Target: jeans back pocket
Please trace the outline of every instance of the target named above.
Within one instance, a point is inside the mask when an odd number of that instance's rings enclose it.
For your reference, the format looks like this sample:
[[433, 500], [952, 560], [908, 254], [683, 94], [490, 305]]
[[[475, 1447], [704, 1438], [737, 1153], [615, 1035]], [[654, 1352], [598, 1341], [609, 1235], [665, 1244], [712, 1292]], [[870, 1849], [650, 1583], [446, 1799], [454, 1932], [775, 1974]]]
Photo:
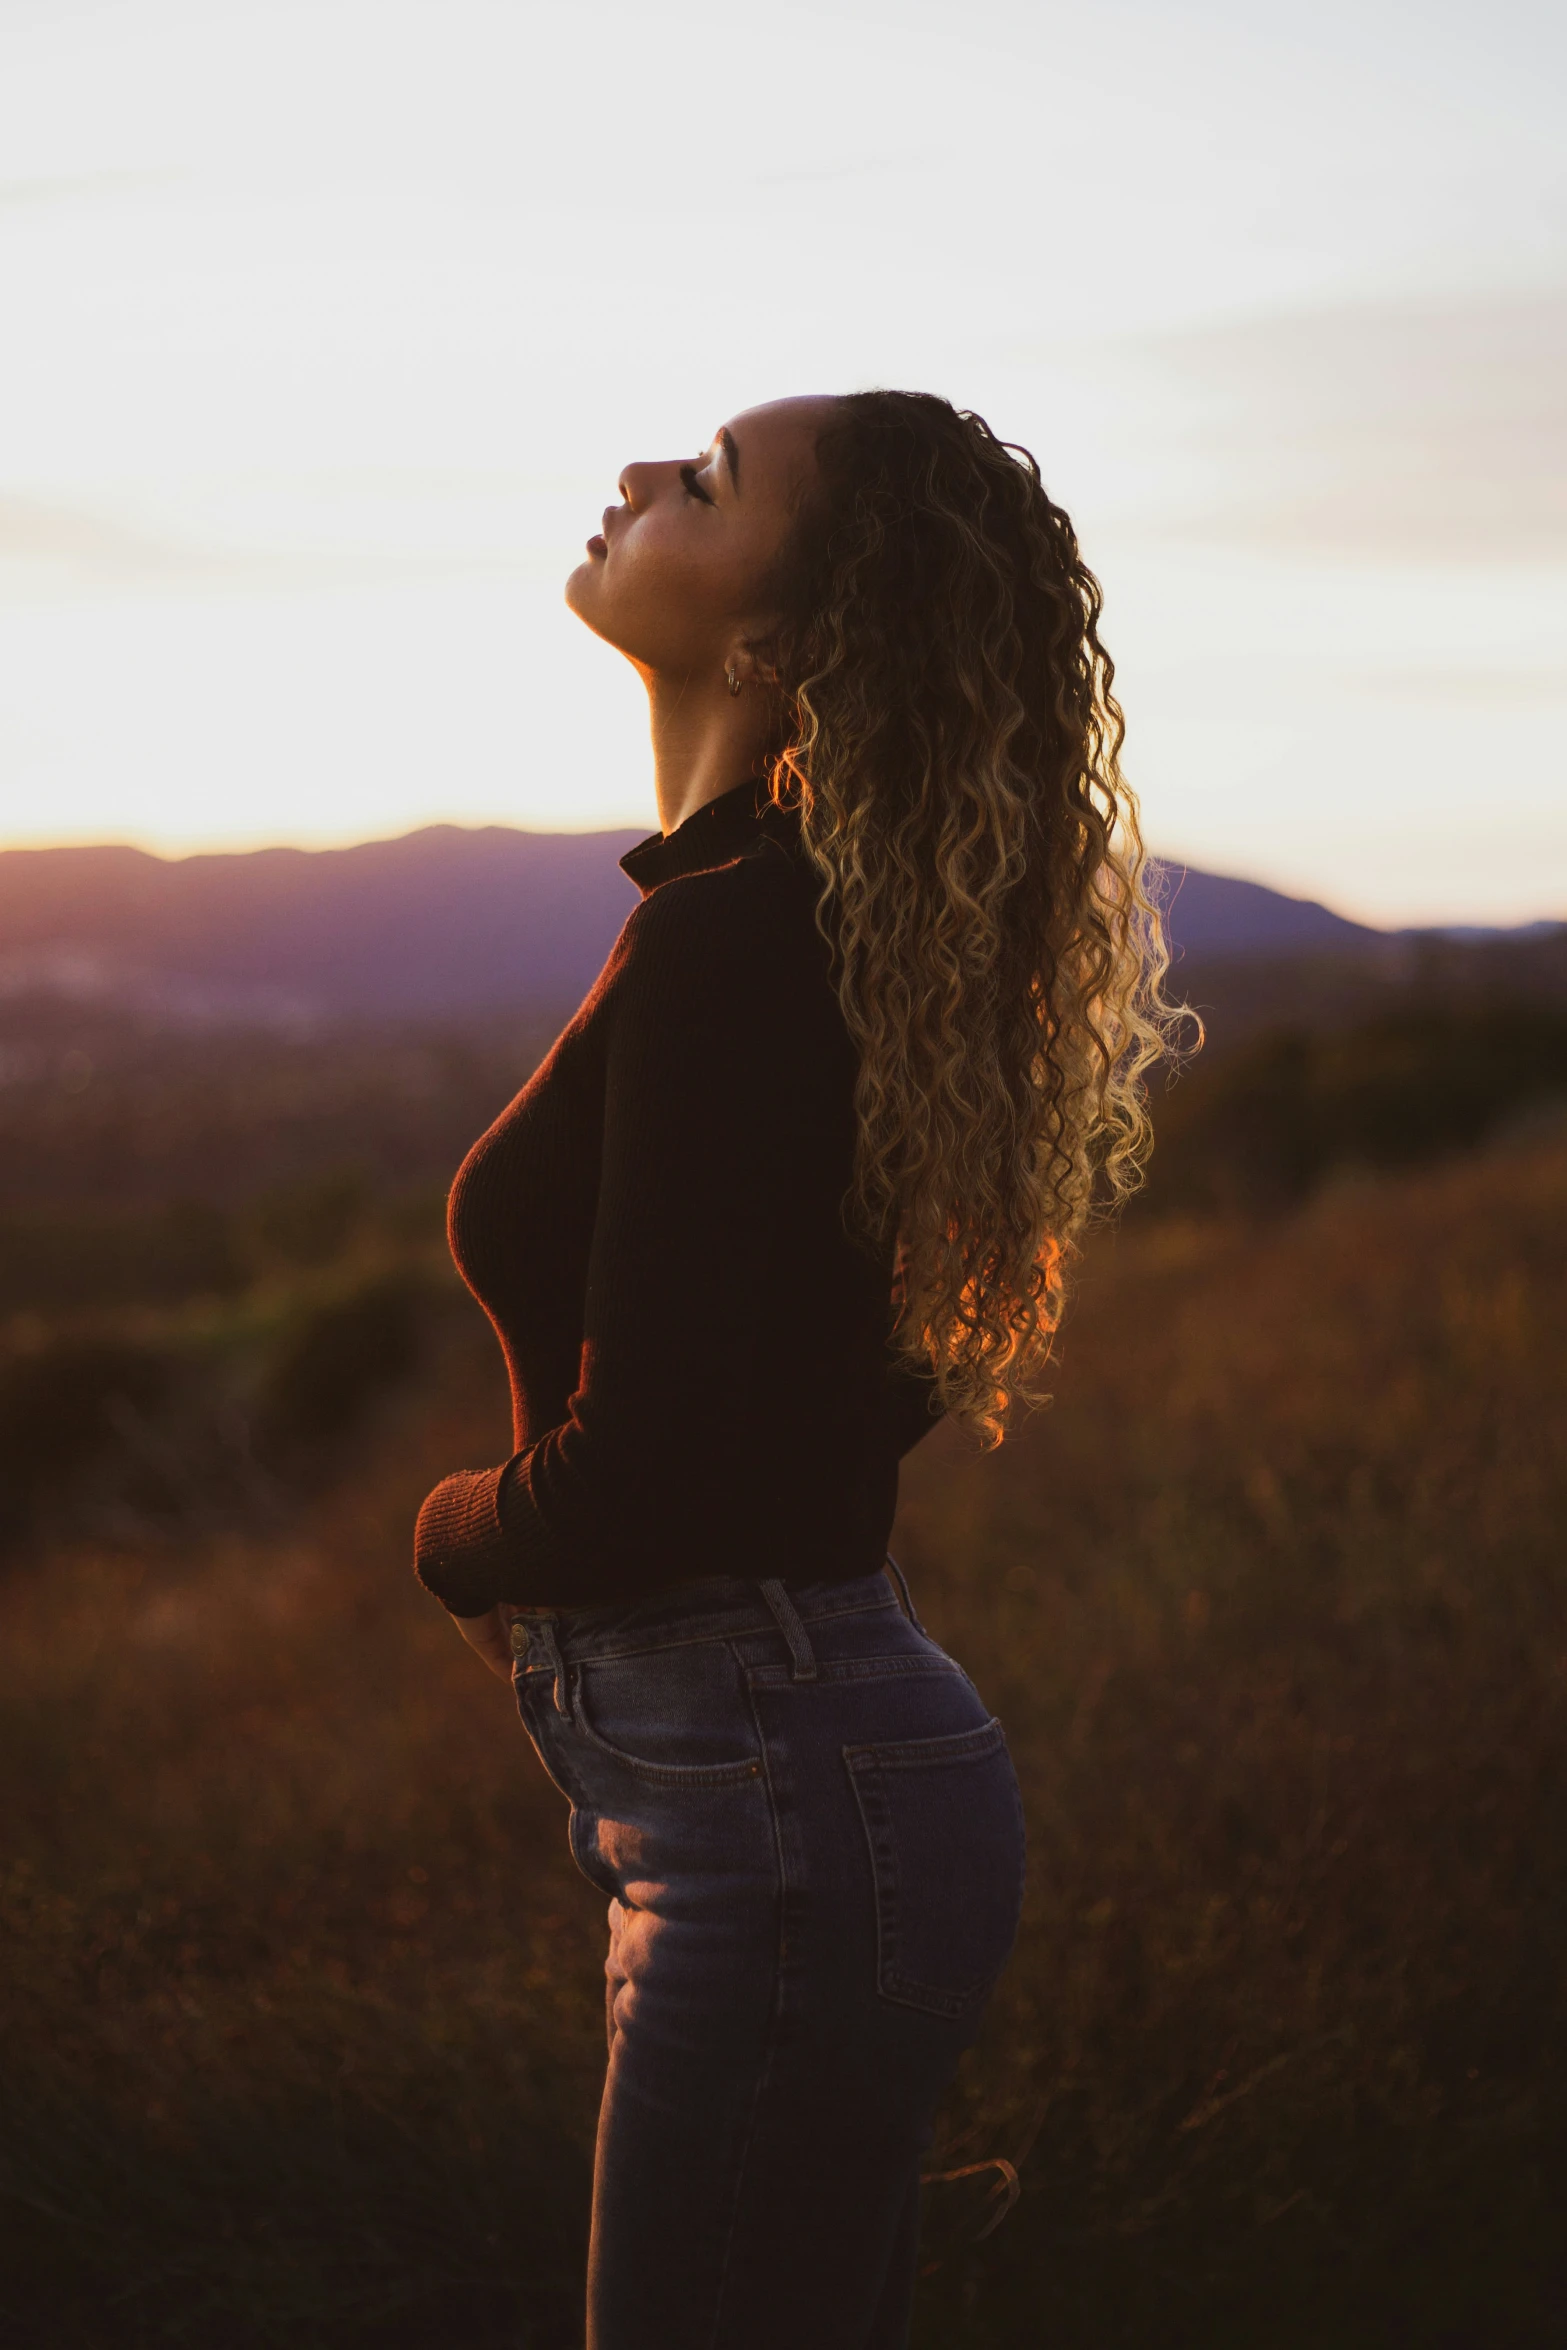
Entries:
[[876, 1901], [879, 1990], [885, 1998], [949, 2018], [959, 2016], [991, 1990], [1015, 1939], [1022, 1894], [1024, 1832], [1019, 1791], [999, 1720], [974, 1730], [935, 1738], [843, 1748], [869, 1846]]

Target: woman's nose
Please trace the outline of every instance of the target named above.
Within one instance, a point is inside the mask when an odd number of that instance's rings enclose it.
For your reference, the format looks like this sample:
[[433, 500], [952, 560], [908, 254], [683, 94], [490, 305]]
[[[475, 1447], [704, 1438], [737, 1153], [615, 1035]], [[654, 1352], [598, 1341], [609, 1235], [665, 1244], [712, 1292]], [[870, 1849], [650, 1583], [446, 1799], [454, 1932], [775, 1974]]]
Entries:
[[638, 462], [627, 465], [621, 473], [617, 485], [622, 501], [634, 511], [647, 502], [650, 474], [653, 469], [645, 463]]

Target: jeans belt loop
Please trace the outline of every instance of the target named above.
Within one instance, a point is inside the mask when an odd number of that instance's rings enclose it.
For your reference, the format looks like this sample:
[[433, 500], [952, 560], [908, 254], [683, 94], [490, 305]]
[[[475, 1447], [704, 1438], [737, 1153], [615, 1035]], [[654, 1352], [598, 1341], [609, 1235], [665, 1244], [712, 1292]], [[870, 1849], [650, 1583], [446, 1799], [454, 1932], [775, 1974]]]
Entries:
[[532, 1630], [542, 1652], [543, 1660], [551, 1670], [553, 1681], [553, 1697], [556, 1710], [570, 1723], [574, 1723], [574, 1711], [569, 1671], [561, 1656], [557, 1640], [554, 1618], [546, 1616], [534, 1619]]
[[929, 1637], [915, 1607], [907, 1580], [901, 1568], [889, 1552], [886, 1556], [885, 1565], [903, 1612], [913, 1627], [923, 1635]]
[[791, 1659], [791, 1679], [795, 1682], [813, 1680], [817, 1677], [817, 1663], [805, 1626], [780, 1580], [773, 1578], [760, 1583], [759, 1589], [788, 1646]]

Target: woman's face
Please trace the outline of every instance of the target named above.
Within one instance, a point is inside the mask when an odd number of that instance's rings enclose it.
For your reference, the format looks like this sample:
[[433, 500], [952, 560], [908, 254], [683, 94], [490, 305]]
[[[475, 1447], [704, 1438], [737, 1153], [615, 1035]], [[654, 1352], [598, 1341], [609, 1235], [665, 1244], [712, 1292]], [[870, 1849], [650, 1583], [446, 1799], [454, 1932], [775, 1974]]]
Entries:
[[835, 404], [828, 397], [776, 401], [744, 412], [720, 428], [705, 452], [692, 458], [632, 463], [620, 476], [621, 503], [605, 510], [602, 533], [588, 541], [587, 556], [567, 580], [566, 599], [571, 611], [648, 674], [719, 679], [727, 666], [743, 661], [746, 639], [763, 634], [777, 616], [768, 609], [768, 584], [802, 497], [815, 477], [815, 443]]

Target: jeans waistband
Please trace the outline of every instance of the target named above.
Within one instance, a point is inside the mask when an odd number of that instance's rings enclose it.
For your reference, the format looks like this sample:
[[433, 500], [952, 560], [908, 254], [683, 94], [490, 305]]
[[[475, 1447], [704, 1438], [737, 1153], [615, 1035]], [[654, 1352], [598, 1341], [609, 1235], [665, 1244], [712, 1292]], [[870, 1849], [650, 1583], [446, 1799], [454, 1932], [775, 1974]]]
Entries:
[[515, 1609], [513, 1644], [521, 1653], [529, 1630], [548, 1635], [550, 1646], [569, 1662], [619, 1656], [705, 1640], [732, 1638], [760, 1630], [782, 1630], [799, 1668], [811, 1651], [790, 1628], [872, 1610], [901, 1609], [916, 1621], [901, 1573], [889, 1559], [897, 1586], [880, 1573], [846, 1580], [784, 1587], [781, 1583], [758, 1584], [739, 1577], [707, 1577], [636, 1603], [573, 1608]]

